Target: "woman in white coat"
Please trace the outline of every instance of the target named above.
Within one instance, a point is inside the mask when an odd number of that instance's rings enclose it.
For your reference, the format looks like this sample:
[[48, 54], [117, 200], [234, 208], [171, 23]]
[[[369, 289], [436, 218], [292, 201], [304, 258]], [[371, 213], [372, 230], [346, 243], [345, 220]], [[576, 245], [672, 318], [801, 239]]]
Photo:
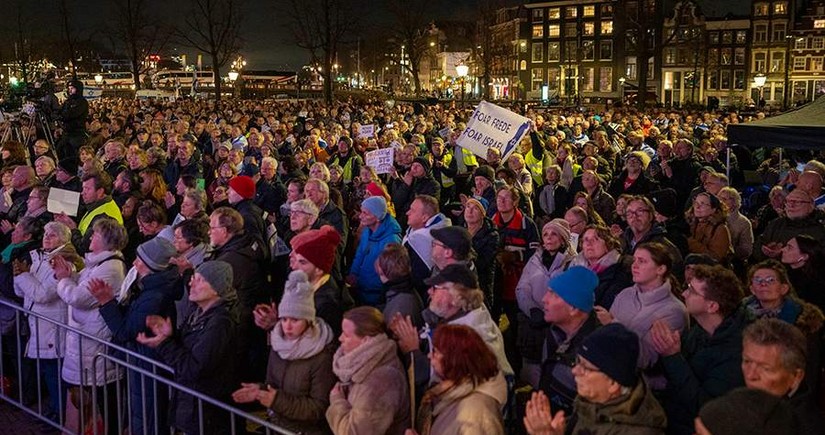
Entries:
[[[71, 264], [61, 257], [54, 257], [53, 266], [58, 283], [57, 290], [59, 297], [68, 304], [69, 326], [80, 330], [92, 336], [97, 337], [97, 341], [69, 332], [66, 338], [66, 353], [62, 370], [62, 378], [69, 386], [96, 387], [99, 411], [103, 412], [103, 402], [108, 401], [108, 414], [105, 418], [108, 424], [107, 434], [117, 433], [117, 397], [115, 381], [119, 379], [121, 374], [118, 368], [99, 357], [95, 363], [95, 355], [106, 352], [105, 344], [101, 343], [110, 341], [112, 334], [99, 313], [97, 300], [90, 294], [89, 287], [91, 280], [100, 279], [113, 288], [120, 288], [127, 269], [121, 250], [127, 245], [127, 234], [125, 228], [113, 219], [107, 217], [96, 220], [92, 228], [93, 233], [89, 247], [90, 252], [85, 255], [85, 268], [78, 273], [74, 270]], [[108, 390], [104, 395], [104, 389]]]
[[[31, 335], [26, 347], [26, 367], [30, 368], [23, 373], [30, 373], [29, 377], [38, 376], [46, 386], [49, 394], [49, 403], [45, 405], [45, 414], [56, 421], [65, 400], [59, 381], [59, 361], [64, 356], [66, 331], [59, 326], [68, 323], [68, 305], [57, 295], [57, 283], [51, 263], [51, 259], [56, 256], [61, 256], [79, 270], [83, 265], [82, 259], [71, 244], [71, 231], [63, 223], [51, 222], [45, 225], [41, 249], [30, 251], [31, 264], [21, 261], [14, 264], [14, 285], [15, 293], [24, 299], [23, 305], [25, 309], [44, 316], [47, 320], [32, 316], [27, 317]], [[26, 385], [34, 386], [39, 385], [35, 377], [26, 381]]]

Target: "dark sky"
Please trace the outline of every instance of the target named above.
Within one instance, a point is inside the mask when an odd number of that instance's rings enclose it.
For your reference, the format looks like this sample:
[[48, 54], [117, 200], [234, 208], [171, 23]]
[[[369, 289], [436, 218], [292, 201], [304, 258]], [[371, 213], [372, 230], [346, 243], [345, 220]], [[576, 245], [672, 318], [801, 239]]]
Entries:
[[[295, 46], [292, 41], [285, 16], [277, 10], [278, 0], [243, 0], [246, 5], [242, 33], [244, 44], [241, 54], [246, 58], [250, 69], [294, 69], [307, 62], [308, 56], [305, 51]], [[73, 10], [72, 15], [78, 27], [87, 31], [98, 28], [111, 17], [110, 4], [122, 0], [68, 0]], [[60, 31], [57, 4], [58, 0], [31, 1], [27, 0], [0, 0], [0, 7], [9, 2], [23, 2], [32, 14], [37, 16], [38, 24], [44, 25], [49, 33]], [[432, 19], [472, 19], [474, 6], [478, 4], [478, 0], [452, 0], [448, 1], [430, 0], [433, 5], [432, 10]], [[357, 6], [361, 11], [362, 33], [374, 31], [381, 25], [389, 24], [391, 20], [382, 0], [357, 0]], [[188, 0], [145, 0], [168, 21], [173, 22], [180, 19], [187, 9]], [[173, 49], [190, 54], [189, 59], [195, 60], [191, 49], [180, 45], [172, 45]], [[352, 35], [353, 39], [358, 35], [354, 30]]]

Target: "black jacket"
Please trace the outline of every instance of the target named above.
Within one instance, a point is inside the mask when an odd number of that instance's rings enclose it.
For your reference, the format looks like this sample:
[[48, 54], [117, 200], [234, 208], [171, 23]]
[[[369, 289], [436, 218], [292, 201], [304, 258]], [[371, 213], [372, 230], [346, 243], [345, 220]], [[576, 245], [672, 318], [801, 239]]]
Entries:
[[67, 134], [76, 134], [85, 132], [85, 123], [89, 115], [89, 110], [88, 103], [82, 95], [82, 89], [78, 89], [78, 93], [69, 96], [61, 108], [59, 114], [65, 130]]
[[337, 337], [341, 332], [341, 326], [344, 312], [354, 307], [355, 303], [349, 292], [346, 288], [342, 290], [330, 276], [327, 282], [317, 289], [314, 294], [314, 301], [316, 309], [316, 315], [324, 320], [330, 326]]
[[616, 296], [624, 289], [633, 285], [632, 277], [629, 266], [625, 263], [631, 260], [623, 257], [617, 262], [598, 273], [599, 283], [594, 291], [595, 297], [594, 306], [601, 306], [609, 310]]
[[253, 202], [264, 211], [270, 214], [278, 214], [280, 210], [281, 205], [286, 201], [287, 195], [286, 187], [275, 177], [271, 182], [261, 178], [256, 185], [256, 194]]
[[472, 238], [472, 245], [476, 255], [474, 262], [478, 275], [480, 289], [484, 292], [485, 299], [485, 303], [488, 309], [492, 308], [494, 286], [496, 270], [496, 255], [500, 248], [501, 243], [498, 231], [489, 219], [485, 218], [483, 225]]
[[[267, 240], [266, 227], [263, 217], [263, 212], [251, 199], [244, 199], [233, 206], [239, 213], [243, 217], [245, 233], [263, 242]], [[268, 254], [267, 250], [264, 254]]]
[[255, 238], [245, 234], [240, 234], [234, 236], [222, 246], [214, 250], [210, 260], [219, 260], [227, 262], [233, 269], [233, 287], [237, 292], [239, 304], [243, 310], [251, 310], [256, 304], [268, 302], [269, 297], [265, 283], [263, 266], [265, 257], [263, 252], [266, 247], [260, 244]]
[[[191, 315], [183, 325], [178, 335], [163, 342], [156, 350], [160, 360], [175, 370], [174, 381], [225, 403], [231, 403], [231, 394], [238, 385], [233, 344], [236, 338], [236, 322], [231, 312], [231, 306], [222, 299], [202, 314], [199, 309]], [[171, 424], [187, 433], [200, 433], [198, 400], [192, 396], [173, 389], [171, 401], [170, 420]], [[203, 402], [203, 416], [204, 426], [210, 434], [225, 434], [230, 432], [229, 415], [217, 408]]]

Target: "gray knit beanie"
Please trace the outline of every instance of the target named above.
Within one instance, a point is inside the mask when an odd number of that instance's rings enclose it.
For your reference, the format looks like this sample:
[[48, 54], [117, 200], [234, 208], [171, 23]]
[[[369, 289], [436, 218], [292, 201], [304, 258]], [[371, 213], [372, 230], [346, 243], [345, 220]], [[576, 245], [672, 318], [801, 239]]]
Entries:
[[314, 321], [316, 316], [316, 311], [314, 303], [314, 294], [306, 274], [302, 271], [291, 271], [285, 286], [284, 294], [278, 307], [278, 313], [279, 317], [284, 317]]
[[236, 299], [236, 293], [232, 286], [233, 282], [233, 270], [230, 264], [226, 262], [218, 260], [206, 261], [196, 268], [196, 273], [201, 275], [203, 279], [207, 281], [216, 293], [224, 300], [229, 301]]
[[155, 237], [138, 246], [137, 251], [137, 256], [154, 272], [159, 272], [165, 270], [170, 266], [169, 262], [170, 258], [177, 254], [176, 250], [170, 241], [161, 237]]

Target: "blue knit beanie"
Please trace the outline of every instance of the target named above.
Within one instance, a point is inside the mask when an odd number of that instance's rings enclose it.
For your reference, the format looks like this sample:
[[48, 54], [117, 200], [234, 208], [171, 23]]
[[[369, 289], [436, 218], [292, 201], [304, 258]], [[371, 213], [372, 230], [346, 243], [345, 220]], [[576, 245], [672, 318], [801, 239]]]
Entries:
[[379, 221], [383, 220], [387, 213], [387, 204], [385, 198], [380, 196], [372, 196], [363, 200], [361, 206], [364, 209], [375, 216]]
[[594, 304], [594, 291], [599, 282], [597, 275], [588, 268], [581, 266], [573, 266], [561, 274], [556, 276], [548, 281], [548, 287], [560, 297], [568, 304], [584, 312], [591, 312]]

